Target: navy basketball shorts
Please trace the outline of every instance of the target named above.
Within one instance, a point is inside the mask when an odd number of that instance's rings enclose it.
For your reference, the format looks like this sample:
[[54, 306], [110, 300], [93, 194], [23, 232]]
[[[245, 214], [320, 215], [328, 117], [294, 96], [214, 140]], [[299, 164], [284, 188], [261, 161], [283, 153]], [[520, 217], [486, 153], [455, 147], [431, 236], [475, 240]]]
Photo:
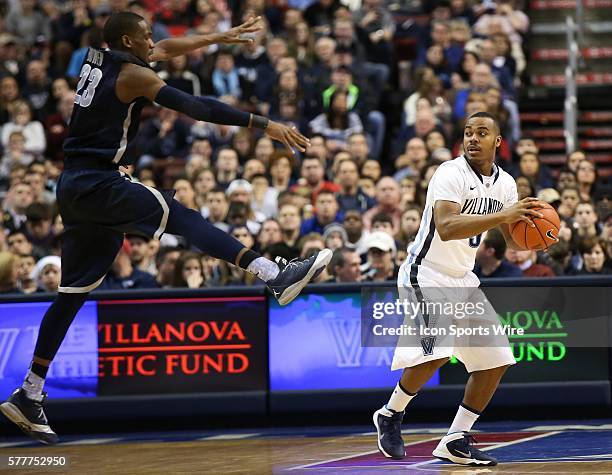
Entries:
[[169, 214], [169, 206], [175, 191], [160, 191], [135, 181], [127, 174], [114, 170], [82, 169], [68, 169], [63, 172], [58, 181], [57, 188], [57, 201], [65, 229], [62, 238], [62, 274], [59, 292], [68, 293], [85, 293], [93, 290], [100, 285], [122, 246], [124, 234], [136, 234], [159, 239], [165, 230]]

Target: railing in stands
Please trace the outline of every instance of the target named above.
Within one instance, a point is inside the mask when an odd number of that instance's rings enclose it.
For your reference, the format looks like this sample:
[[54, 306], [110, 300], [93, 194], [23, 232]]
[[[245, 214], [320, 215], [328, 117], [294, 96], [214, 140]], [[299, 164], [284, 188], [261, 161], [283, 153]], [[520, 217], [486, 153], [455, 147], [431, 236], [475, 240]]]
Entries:
[[[577, 141], [577, 85], [576, 78], [578, 70], [578, 64], [579, 48], [576, 39], [576, 35], [580, 28], [571, 16], [566, 16], [566, 36], [568, 55], [568, 63], [565, 69], [565, 79], [566, 93], [564, 105], [564, 130], [566, 149], [567, 155], [576, 149]], [[582, 2], [577, 0], [577, 19], [578, 17], [578, 6]]]

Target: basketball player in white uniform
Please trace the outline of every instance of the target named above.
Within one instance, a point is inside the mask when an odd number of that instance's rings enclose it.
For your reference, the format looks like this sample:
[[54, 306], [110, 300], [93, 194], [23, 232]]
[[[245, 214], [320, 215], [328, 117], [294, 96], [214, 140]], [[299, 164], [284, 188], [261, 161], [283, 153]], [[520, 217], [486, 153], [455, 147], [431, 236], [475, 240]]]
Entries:
[[[508, 224], [522, 220], [533, 226], [532, 217], [542, 215], [531, 209], [539, 203], [536, 198], [527, 198], [518, 202], [517, 188], [513, 178], [494, 164], [496, 150], [501, 144], [500, 128], [494, 117], [484, 111], [471, 115], [465, 124], [463, 144], [465, 155], [444, 163], [437, 169], [430, 182], [420, 228], [415, 240], [408, 248], [408, 255], [398, 274], [398, 286], [401, 290], [409, 287], [418, 294], [424, 288], [477, 288], [480, 282], [473, 271], [477, 249], [487, 230], [498, 227], [502, 232], [509, 247], [519, 249], [510, 236]], [[474, 447], [469, 431], [492, 397], [506, 369], [516, 361], [505, 336], [500, 346], [457, 347], [428, 345], [397, 346], [391, 369], [405, 368], [403, 374], [387, 404], [374, 413], [373, 419], [378, 433], [378, 447], [386, 457], [401, 459], [406, 455], [401, 434], [401, 424], [406, 406], [432, 375], [454, 355], [463, 363], [470, 375], [462, 402], [448, 432], [432, 453], [436, 457], [459, 464], [472, 465], [496, 465], [497, 460]]]

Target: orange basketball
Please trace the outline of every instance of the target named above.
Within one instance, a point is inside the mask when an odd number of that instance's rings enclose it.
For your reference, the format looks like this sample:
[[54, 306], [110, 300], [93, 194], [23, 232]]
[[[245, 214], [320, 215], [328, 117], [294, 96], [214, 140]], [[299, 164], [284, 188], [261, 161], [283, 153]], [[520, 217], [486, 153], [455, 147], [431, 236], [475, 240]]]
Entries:
[[520, 221], [510, 224], [509, 228], [513, 239], [522, 249], [541, 250], [547, 248], [556, 242], [560, 226], [560, 219], [555, 209], [549, 204], [542, 202], [540, 207], [532, 209], [543, 214], [542, 218], [533, 217], [533, 221], [536, 227], [531, 227], [525, 221]]

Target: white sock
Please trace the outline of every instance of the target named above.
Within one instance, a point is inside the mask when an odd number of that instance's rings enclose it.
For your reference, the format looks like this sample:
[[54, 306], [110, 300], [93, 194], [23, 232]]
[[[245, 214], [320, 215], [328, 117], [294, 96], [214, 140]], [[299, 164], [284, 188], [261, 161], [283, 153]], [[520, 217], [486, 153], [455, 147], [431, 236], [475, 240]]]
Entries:
[[37, 375], [30, 369], [27, 374], [22, 385], [27, 397], [30, 399], [38, 401], [42, 401], [42, 392], [45, 381], [45, 379]]
[[258, 257], [251, 262], [247, 267], [247, 271], [253, 274], [265, 282], [275, 279], [279, 273], [279, 269], [278, 265], [274, 262], [264, 257]]
[[[389, 401], [386, 405], [385, 408], [396, 412], [400, 412], [404, 411], [409, 402], [417, 395], [415, 394], [408, 394], [401, 386], [399, 382], [398, 382], [391, 396]], [[391, 414], [387, 414], [390, 416]]]
[[480, 415], [480, 413], [475, 412], [462, 404], [461, 404], [448, 432], [446, 433], [449, 434], [459, 432], [469, 432], [476, 421]]

